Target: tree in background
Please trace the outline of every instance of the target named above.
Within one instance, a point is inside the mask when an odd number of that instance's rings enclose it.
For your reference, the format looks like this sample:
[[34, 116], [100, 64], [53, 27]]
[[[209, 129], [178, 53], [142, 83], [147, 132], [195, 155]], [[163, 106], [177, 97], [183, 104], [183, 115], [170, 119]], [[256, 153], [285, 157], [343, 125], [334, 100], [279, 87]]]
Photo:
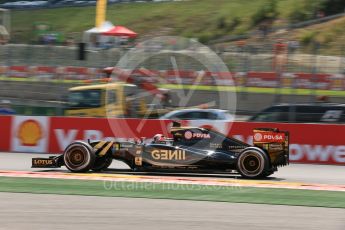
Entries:
[[277, 1], [275, 0], [267, 0], [259, 9], [251, 16], [252, 26], [258, 26], [259, 30], [262, 34], [265, 38], [272, 26], [274, 21], [278, 16], [279, 14], [277, 8]]
[[295, 6], [288, 16], [290, 23], [295, 23], [313, 19], [316, 18], [317, 12], [321, 11], [322, 5], [322, 4], [324, 0], [300, 0]]
[[288, 17], [290, 22], [291, 23], [295, 23], [313, 19], [317, 18], [321, 16], [326, 16], [330, 15], [344, 12], [345, 8], [345, 0], [301, 0], [296, 4], [294, 8], [290, 13]]
[[345, 0], [323, 0], [322, 4], [321, 5], [321, 9], [325, 14], [326, 15], [330, 15], [344, 12], [345, 10]]
[[277, 18], [278, 14], [279, 14], [277, 10], [277, 0], [268, 0], [251, 16], [252, 25], [255, 26], [259, 24], [264, 23], [268, 21], [272, 21]]

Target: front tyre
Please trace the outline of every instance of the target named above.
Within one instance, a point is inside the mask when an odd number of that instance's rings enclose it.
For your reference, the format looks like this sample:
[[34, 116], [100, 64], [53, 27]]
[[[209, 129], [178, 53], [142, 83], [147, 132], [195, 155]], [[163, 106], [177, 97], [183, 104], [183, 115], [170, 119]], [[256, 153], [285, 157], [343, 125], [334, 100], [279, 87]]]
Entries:
[[66, 148], [63, 155], [65, 166], [72, 172], [86, 172], [90, 170], [93, 166], [96, 158], [95, 154], [91, 146], [88, 144], [84, 142], [80, 141], [77, 141], [72, 143], [68, 146]]
[[245, 178], [253, 179], [265, 177], [267, 176], [267, 172], [269, 167], [269, 159], [265, 152], [258, 148], [254, 147], [248, 147], [250, 148], [246, 148], [243, 152], [241, 152], [238, 158], [237, 165], [237, 169], [241, 176]]

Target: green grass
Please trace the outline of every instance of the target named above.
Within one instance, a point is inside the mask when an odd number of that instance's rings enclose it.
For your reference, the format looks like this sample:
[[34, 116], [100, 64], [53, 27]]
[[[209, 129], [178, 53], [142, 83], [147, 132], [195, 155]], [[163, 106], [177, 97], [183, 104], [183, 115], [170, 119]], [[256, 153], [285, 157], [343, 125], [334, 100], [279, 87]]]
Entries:
[[[109, 5], [107, 11], [107, 19], [117, 25], [124, 25], [137, 32], [140, 36], [151, 37], [161, 35], [171, 35], [197, 38], [203, 43], [229, 35], [240, 35], [259, 29], [253, 25], [252, 16], [271, 0], [249, 0], [245, 1], [239, 0], [189, 0], [178, 2], [147, 3], [115, 4]], [[33, 32], [33, 23], [37, 22], [46, 23], [52, 26], [52, 30], [64, 34], [66, 38], [71, 36], [75, 38], [78, 43], [81, 40], [83, 31], [87, 30], [95, 26], [95, 6], [88, 7], [71, 7], [52, 9], [31, 10], [25, 11], [11, 10], [12, 40], [21, 43], [29, 43], [27, 42], [38, 41]], [[297, 30], [290, 31], [282, 35], [273, 34], [268, 37], [273, 41], [278, 38], [283, 38], [287, 40], [296, 39], [300, 41], [304, 45], [303, 52], [313, 53], [313, 42], [318, 41], [321, 45], [320, 53], [330, 55], [343, 55], [344, 51], [345, 33], [344, 27], [345, 17], [344, 18]], [[277, 18], [273, 23], [274, 26], [286, 26], [289, 22], [289, 15], [293, 14], [301, 3], [301, 0], [277, 0], [277, 8], [278, 14]], [[220, 21], [225, 22], [225, 26], [219, 27]], [[235, 26], [231, 25], [234, 21], [238, 21]], [[315, 0], [315, 2], [319, 2], [323, 0]]]
[[[303, 28], [295, 31], [294, 36], [303, 43], [303, 40], [305, 44], [312, 52], [312, 45], [313, 41], [316, 41], [323, 45], [319, 48], [321, 48], [320, 53], [328, 55], [338, 54], [345, 55], [345, 34], [344, 30], [345, 26], [345, 17], [342, 17], [335, 20], [330, 21], [322, 24], [318, 24], [307, 28]], [[305, 50], [307, 53], [308, 51], [306, 48]]]
[[309, 206], [322, 207], [345, 208], [345, 192], [316, 191], [308, 190], [280, 189], [237, 187], [208, 186], [196, 185], [161, 184], [151, 183], [112, 182], [77, 180], [47, 179], [20, 178], [0, 177], [0, 192], [16, 192], [25, 193], [48, 194], [80, 195], [91, 196], [126, 197], [165, 199], [193, 200], [227, 202], [287, 205]]
[[[115, 4], [108, 6], [107, 13], [107, 19], [118, 25], [124, 25], [132, 29], [142, 35], [156, 32], [167, 28], [171, 29], [168, 35], [176, 35], [201, 38], [202, 37], [213, 38], [217, 38], [224, 35], [239, 34], [246, 32], [252, 28], [251, 16], [262, 6], [268, 3], [268, 0], [253, 0], [249, 1], [235, 0], [191, 0], [189, 1], [157, 3], [149, 3]], [[20, 40], [29, 41], [32, 34], [32, 24], [35, 22], [42, 22], [49, 23], [53, 28], [53, 30], [68, 34], [74, 32], [82, 32], [94, 26], [95, 18], [95, 7], [92, 6], [88, 7], [74, 7], [54, 9], [19, 11], [12, 11], [12, 31], [18, 36]], [[293, 9], [296, 4], [299, 0], [278, 0], [277, 8], [280, 19], [286, 19]], [[240, 22], [234, 29], [227, 26], [220, 28], [217, 25], [222, 17], [228, 26], [234, 18], [238, 18]], [[284, 20], [278, 20], [277, 24], [284, 24]]]

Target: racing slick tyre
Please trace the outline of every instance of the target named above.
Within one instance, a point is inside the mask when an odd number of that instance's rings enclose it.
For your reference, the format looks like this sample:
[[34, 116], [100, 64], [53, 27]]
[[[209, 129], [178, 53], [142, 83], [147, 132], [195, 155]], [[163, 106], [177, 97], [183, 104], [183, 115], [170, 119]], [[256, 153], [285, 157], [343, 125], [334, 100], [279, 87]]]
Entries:
[[92, 166], [91, 170], [97, 172], [105, 170], [110, 166], [112, 162], [112, 158], [108, 157], [98, 157], [100, 158], [96, 158], [96, 159], [93, 166]]
[[88, 144], [84, 142], [80, 141], [76, 141], [67, 146], [64, 152], [63, 157], [65, 165], [71, 172], [86, 172], [90, 170], [93, 166], [96, 158], [96, 156], [91, 146]]
[[245, 178], [254, 179], [259, 178], [266, 177], [269, 167], [269, 159], [266, 153], [260, 149], [255, 147], [249, 147], [245, 149], [244, 150], [244, 151], [240, 153], [237, 163], [237, 169], [241, 176]]

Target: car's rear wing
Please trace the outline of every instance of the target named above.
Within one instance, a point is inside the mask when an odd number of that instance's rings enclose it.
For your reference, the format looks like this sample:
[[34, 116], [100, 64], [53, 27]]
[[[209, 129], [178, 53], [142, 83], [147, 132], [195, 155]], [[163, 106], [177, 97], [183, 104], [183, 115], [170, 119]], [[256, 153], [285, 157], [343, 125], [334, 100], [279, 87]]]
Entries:
[[269, 155], [271, 159], [272, 164], [277, 165], [285, 165], [289, 163], [289, 131], [281, 131], [276, 128], [257, 128], [253, 130], [253, 145], [265, 150]]

